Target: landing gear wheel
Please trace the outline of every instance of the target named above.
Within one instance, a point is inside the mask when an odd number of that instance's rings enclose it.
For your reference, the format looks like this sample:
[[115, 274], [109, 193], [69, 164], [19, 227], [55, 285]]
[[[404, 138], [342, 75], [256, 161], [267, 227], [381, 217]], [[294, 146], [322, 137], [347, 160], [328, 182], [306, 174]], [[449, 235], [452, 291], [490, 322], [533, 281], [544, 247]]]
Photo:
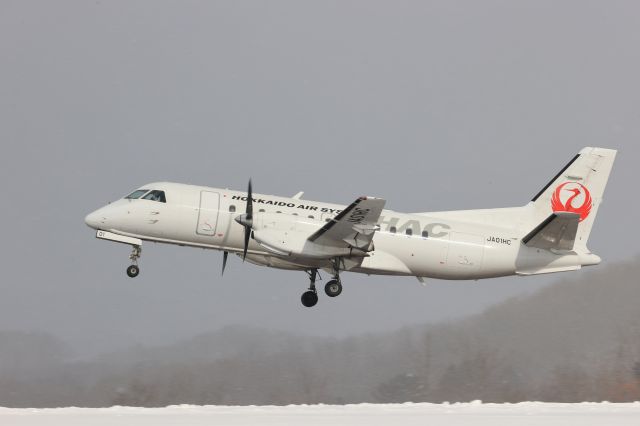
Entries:
[[342, 290], [342, 286], [341, 281], [333, 279], [335, 280], [330, 280], [325, 286], [325, 293], [330, 297], [335, 297], [341, 294]]
[[302, 294], [301, 300], [303, 305], [306, 307], [312, 307], [316, 305], [318, 301], [318, 297], [316, 292], [309, 290]]
[[140, 271], [139, 267], [136, 265], [130, 265], [127, 269], [126, 271], [128, 276], [131, 278], [133, 278], [137, 277]]
[[131, 254], [130, 254], [129, 258], [132, 263], [126, 270], [127, 275], [131, 278], [137, 277], [140, 271], [139, 266], [138, 268], [137, 262], [141, 255], [142, 246], [138, 245], [133, 245]]

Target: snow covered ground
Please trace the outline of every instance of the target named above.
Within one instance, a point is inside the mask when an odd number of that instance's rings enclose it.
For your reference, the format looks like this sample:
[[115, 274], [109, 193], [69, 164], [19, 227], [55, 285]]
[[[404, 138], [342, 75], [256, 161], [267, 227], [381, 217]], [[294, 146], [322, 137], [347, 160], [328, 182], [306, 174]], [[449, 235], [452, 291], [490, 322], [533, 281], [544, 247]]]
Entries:
[[39, 425], [56, 426], [95, 425], [99, 426], [124, 425], [160, 426], [167, 425], [193, 426], [208, 425], [334, 425], [427, 425], [431, 426], [484, 425], [498, 426], [507, 425], [543, 425], [547, 426], [564, 425], [593, 426], [640, 425], [640, 402], [622, 404], [614, 403], [592, 403], [570, 404], [529, 402], [516, 404], [485, 404], [478, 402], [453, 404], [366, 404], [339, 406], [319, 405], [278, 407], [274, 406], [199, 406], [185, 405], [154, 408], [116, 407], [96, 409], [82, 408], [24, 409], [0, 408], [0, 426], [26, 426]]

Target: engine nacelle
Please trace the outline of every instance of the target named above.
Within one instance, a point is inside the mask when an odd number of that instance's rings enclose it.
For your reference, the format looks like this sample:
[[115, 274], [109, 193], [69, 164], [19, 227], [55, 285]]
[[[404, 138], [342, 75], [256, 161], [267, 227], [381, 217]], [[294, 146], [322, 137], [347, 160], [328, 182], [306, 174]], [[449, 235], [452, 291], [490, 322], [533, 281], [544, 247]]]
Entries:
[[307, 239], [322, 226], [322, 222], [308, 218], [279, 214], [266, 213], [257, 215], [254, 219], [253, 236], [256, 242], [269, 251], [280, 256], [289, 256], [322, 259], [328, 259], [343, 256], [367, 256], [366, 252], [361, 249], [317, 244]]

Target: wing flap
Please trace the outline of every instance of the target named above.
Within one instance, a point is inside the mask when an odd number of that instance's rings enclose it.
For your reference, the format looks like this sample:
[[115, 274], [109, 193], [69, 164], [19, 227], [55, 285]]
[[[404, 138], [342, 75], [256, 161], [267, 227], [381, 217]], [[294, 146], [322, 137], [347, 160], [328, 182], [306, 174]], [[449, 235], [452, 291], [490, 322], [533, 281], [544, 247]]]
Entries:
[[370, 245], [375, 231], [379, 229], [377, 222], [386, 202], [384, 199], [369, 197], [359, 197], [335, 217], [326, 223], [317, 231], [310, 236], [307, 240], [320, 244], [339, 247], [345, 245], [362, 249], [366, 251]]
[[576, 213], [564, 212], [554, 212], [521, 240], [526, 246], [544, 249], [573, 250], [573, 248], [577, 232], [580, 215]]

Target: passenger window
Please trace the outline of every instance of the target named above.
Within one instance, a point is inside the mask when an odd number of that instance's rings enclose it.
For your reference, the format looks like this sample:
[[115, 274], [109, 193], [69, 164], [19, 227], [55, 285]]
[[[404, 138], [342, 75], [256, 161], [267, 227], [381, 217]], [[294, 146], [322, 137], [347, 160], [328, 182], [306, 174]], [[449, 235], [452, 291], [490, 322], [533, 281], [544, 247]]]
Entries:
[[151, 191], [146, 195], [141, 199], [144, 199], [159, 202], [166, 203], [166, 200], [164, 191], [154, 190], [152, 191]]
[[137, 199], [149, 191], [148, 189], [141, 189], [133, 192], [124, 198], [127, 199]]
[[422, 231], [422, 237], [427, 238], [428, 236], [428, 231], [424, 230], [426, 231]]
[[259, 209], [260, 214], [261, 213], [264, 213], [266, 211], [263, 209]]
[[298, 216], [298, 213], [294, 213], [296, 212], [292, 213], [292, 215], [297, 216]]
[[236, 210], [236, 209], [235, 205], [230, 205], [229, 208], [229, 212], [235, 212]]
[[392, 233], [396, 233], [396, 228], [395, 226], [391, 226], [389, 229], [389, 232]]
[[313, 219], [314, 219], [314, 216], [313, 215], [309, 215], [308, 218]]
[[331, 219], [330, 218], [326, 218], [325, 221], [325, 222], [329, 222]]
[[411, 228], [407, 228], [405, 232], [407, 236], [408, 235], [411, 236], [412, 234], [412, 230]]
[[276, 213], [283, 213], [280, 211], [276, 211]]

